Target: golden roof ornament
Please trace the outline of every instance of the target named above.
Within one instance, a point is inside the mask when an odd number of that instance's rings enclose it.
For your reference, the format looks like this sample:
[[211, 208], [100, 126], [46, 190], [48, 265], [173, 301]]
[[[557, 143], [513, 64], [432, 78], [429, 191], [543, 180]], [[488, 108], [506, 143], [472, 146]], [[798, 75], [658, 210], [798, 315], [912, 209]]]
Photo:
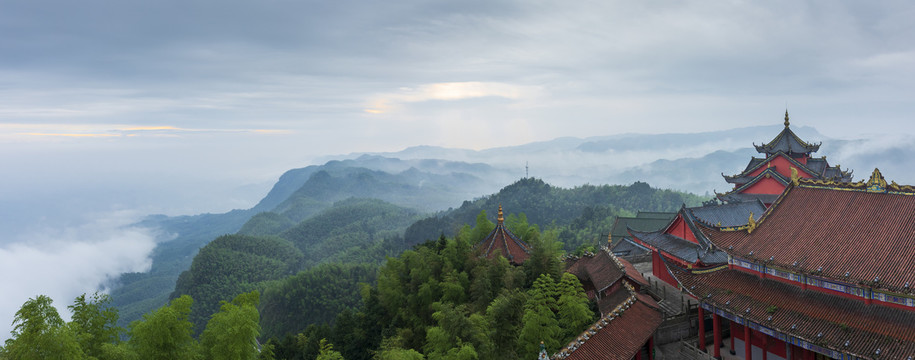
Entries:
[[502, 224], [504, 220], [502, 206], [500, 203], [498, 211], [498, 216], [497, 220], [499, 224]]
[[748, 234], [753, 232], [755, 229], [757, 225], [756, 221], [754, 219], [753, 214], [751, 211], [749, 216], [748, 223], [748, 229], [747, 227]]
[[608, 245], [612, 244], [612, 233], [608, 233]]
[[799, 176], [797, 168], [793, 167], [790, 168], [791, 172], [791, 179], [792, 183], [796, 186], [799, 185]]
[[788, 110], [786, 109], [784, 121], [784, 125], [786, 128], [789, 127], [789, 119]]
[[866, 184], [866, 191], [873, 193], [883, 193], [887, 191], [887, 183], [878, 168], [875, 168], [870, 178]]

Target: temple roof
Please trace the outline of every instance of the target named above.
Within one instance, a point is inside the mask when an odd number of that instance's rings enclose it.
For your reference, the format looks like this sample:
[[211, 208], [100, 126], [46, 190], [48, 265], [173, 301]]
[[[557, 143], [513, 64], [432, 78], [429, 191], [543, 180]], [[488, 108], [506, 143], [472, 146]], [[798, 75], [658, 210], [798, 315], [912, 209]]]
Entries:
[[734, 256], [754, 261], [763, 261], [772, 266], [839, 280], [845, 283], [860, 284], [902, 293], [912, 294], [911, 286], [915, 286], [915, 198], [915, 187], [887, 183], [876, 169], [869, 182], [846, 183], [828, 182], [797, 178], [750, 230], [722, 231], [704, 227], [702, 231], [713, 244]]
[[744, 202], [733, 202], [725, 204], [715, 205], [709, 205], [698, 207], [686, 208], [686, 210], [692, 214], [696, 221], [710, 227], [733, 227], [746, 225], [751, 213], [758, 219], [766, 211], [766, 207], [764, 203], [758, 199]]
[[915, 354], [915, 312], [887, 307], [867, 305], [863, 302], [817, 291], [804, 290], [799, 287], [772, 280], [762, 279], [754, 275], [740, 271], [726, 269], [701, 273], [681, 268], [671, 263], [666, 263], [669, 271], [686, 291], [710, 307], [726, 313], [740, 323], [751, 322], [766, 329], [756, 328], [757, 330], [771, 332], [774, 337], [790, 336], [832, 351], [868, 358], [893, 358], [902, 359]]
[[789, 127], [789, 119], [787, 109], [785, 115], [784, 129], [774, 139], [767, 143], [760, 145], [754, 145], [757, 151], [769, 155], [779, 152], [791, 155], [809, 154], [818, 150], [821, 144], [814, 144], [808, 143], [799, 138]]
[[608, 251], [602, 249], [595, 254], [589, 254], [581, 257], [574, 261], [566, 271], [574, 275], [580, 279], [582, 283], [589, 280], [593, 285], [596, 291], [601, 292], [612, 285], [624, 276], [624, 271], [611, 257]]
[[758, 200], [766, 204], [770, 204], [774, 202], [779, 196], [779, 194], [763, 194], [741, 193], [730, 192], [723, 194], [716, 194], [717, 198], [725, 202], [745, 202], [754, 201]]
[[679, 237], [659, 231], [657, 232], [642, 232], [629, 230], [633, 237], [631, 241], [635, 241], [641, 245], [653, 248], [675, 257], [684, 262], [694, 264], [701, 262], [708, 265], [726, 263], [728, 259], [726, 253], [719, 251], [710, 251], [701, 247], [697, 244]]
[[498, 217], [496, 226], [488, 236], [476, 245], [477, 250], [482, 251], [482, 255], [488, 258], [492, 258], [498, 253], [505, 257], [513, 264], [520, 265], [530, 257], [531, 247], [504, 227], [504, 219], [501, 204], [499, 207]]
[[655, 231], [666, 227], [674, 217], [676, 217], [677, 212], [645, 212], [639, 211], [636, 217], [617, 217], [612, 228], [610, 233], [611, 237], [611, 242], [610, 247], [612, 248], [619, 244], [621, 239], [629, 236], [627, 228], [631, 228], [641, 231]]
[[655, 300], [644, 294], [637, 293], [627, 282], [626, 284], [606, 299], [614, 299], [617, 303], [604, 315], [588, 329], [584, 331], [581, 335], [552, 356], [551, 359], [584, 360], [613, 359], [626, 360], [632, 359], [654, 333], [663, 321], [663, 314]]

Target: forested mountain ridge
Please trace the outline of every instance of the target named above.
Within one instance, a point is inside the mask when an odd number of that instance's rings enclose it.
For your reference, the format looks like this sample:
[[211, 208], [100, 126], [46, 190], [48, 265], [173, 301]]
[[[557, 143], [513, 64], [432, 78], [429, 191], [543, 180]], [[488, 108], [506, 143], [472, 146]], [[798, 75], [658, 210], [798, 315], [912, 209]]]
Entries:
[[[196, 252], [218, 236], [235, 233], [278, 233], [268, 229], [241, 229], [253, 216], [279, 208], [284, 217], [262, 214], [260, 218], [274, 216], [276, 228], [284, 230], [297, 222], [331, 207], [335, 202], [355, 196], [386, 199], [395, 204], [425, 212], [443, 209], [484, 193], [486, 188], [498, 189], [498, 185], [494, 185], [480, 179], [477, 175], [494, 171], [487, 165], [434, 160], [415, 160], [405, 161], [374, 156], [364, 156], [359, 159], [329, 162], [323, 165], [290, 170], [283, 174], [267, 195], [253, 209], [235, 210], [222, 214], [207, 214], [171, 217], [156, 215], [147, 217], [140, 225], [159, 230], [158, 243], [152, 255], [152, 266], [148, 272], [123, 274], [110, 284], [112, 303], [121, 310], [120, 325], [124, 326], [141, 315], [166, 303], [180, 273], [188, 269]], [[314, 181], [309, 182], [317, 173], [321, 173]], [[286, 222], [283, 217], [296, 219]]]

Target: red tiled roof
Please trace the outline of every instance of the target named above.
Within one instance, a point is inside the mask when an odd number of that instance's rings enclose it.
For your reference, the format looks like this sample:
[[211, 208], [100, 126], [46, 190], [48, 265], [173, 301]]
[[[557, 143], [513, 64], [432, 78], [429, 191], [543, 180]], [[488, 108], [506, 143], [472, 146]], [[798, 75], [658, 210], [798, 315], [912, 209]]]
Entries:
[[866, 285], [902, 293], [912, 293], [907, 284], [915, 288], [915, 197], [909, 194], [875, 193], [854, 189], [864, 184], [850, 184], [839, 190], [816, 186], [817, 182], [800, 180], [800, 186], [791, 186], [760, 220], [754, 231], [718, 231], [707, 228], [701, 229], [716, 246], [737, 257], [766, 263], [767, 265], [834, 279], [847, 283]]
[[[763, 279], [741, 271], [724, 269], [704, 274], [696, 274], [668, 263], [668, 268], [684, 289], [705, 303], [780, 333], [786, 334], [835, 351], [867, 358], [897, 358], [902, 359], [915, 354], [915, 312], [880, 306], [867, 305], [860, 301], [809, 290], [772, 280]], [[881, 355], [876, 356], [878, 348]]]
[[631, 263], [621, 258], [617, 258], [622, 265], [624, 266], [625, 276], [634, 282], [638, 284], [643, 287], [649, 286], [649, 282], [637, 271]]
[[[649, 305], [633, 294], [623, 304], [629, 303], [627, 309], [624, 304], [617, 316], [607, 316], [601, 319], [568, 346], [553, 356], [552, 359], [580, 360], [616, 359], [625, 360], [631, 360], [653, 334], [662, 321], [663, 317], [658, 307]], [[626, 292], [626, 288], [619, 291]]]
[[594, 254], [583, 256], [570, 265], [566, 272], [576, 275], [582, 282], [590, 281], [596, 291], [600, 292], [612, 285], [624, 275], [623, 271], [611, 257], [611, 256], [606, 250], [601, 250]]
[[518, 238], [504, 227], [502, 221], [499, 221], [493, 231], [484, 239], [477, 246], [487, 258], [491, 258], [495, 257], [497, 252], [514, 264], [521, 264], [529, 258], [531, 249], [530, 246]]

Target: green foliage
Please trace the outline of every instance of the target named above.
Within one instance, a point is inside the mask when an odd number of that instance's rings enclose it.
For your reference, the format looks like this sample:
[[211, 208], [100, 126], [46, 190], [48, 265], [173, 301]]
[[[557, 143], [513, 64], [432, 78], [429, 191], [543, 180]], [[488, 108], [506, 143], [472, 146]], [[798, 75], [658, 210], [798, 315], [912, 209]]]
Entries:
[[184, 295], [171, 301], [169, 305], [160, 308], [148, 314], [144, 315], [142, 319], [131, 324], [129, 332], [130, 336], [129, 344], [140, 359], [197, 359], [199, 350], [197, 343], [191, 335], [193, 325], [188, 319], [193, 301], [190, 296]]
[[20, 309], [16, 312], [11, 333], [11, 338], [7, 339], [4, 347], [0, 353], [0, 357], [12, 359], [32, 360], [53, 359], [84, 359], [85, 355], [78, 342], [76, 334], [70, 327], [65, 325], [57, 311], [52, 305], [52, 301], [48, 296], [40, 295], [35, 298], [27, 300]]
[[338, 352], [333, 349], [333, 345], [325, 339], [321, 339], [319, 344], [320, 350], [316, 360], [344, 360], [343, 356]]
[[256, 340], [260, 333], [258, 306], [259, 300], [259, 294], [256, 290], [252, 292], [238, 295], [232, 302], [222, 302], [220, 311], [212, 316], [200, 338], [200, 344], [207, 359], [215, 360], [246, 359], [253, 360], [258, 357]]
[[98, 358], [103, 358], [103, 345], [107, 343], [118, 344], [119, 334], [124, 330], [116, 326], [118, 315], [117, 309], [110, 306], [110, 297], [106, 294], [96, 293], [87, 298], [86, 294], [82, 294], [75, 299], [74, 304], [67, 307], [72, 313], [70, 325], [76, 334], [79, 344], [87, 356]]
[[331, 322], [342, 310], [359, 307], [363, 299], [360, 294], [361, 284], [375, 283], [377, 267], [369, 264], [325, 264], [310, 269], [269, 285], [264, 292], [261, 313], [265, 337], [281, 337], [287, 334], [295, 334], [304, 330], [309, 324]]
[[241, 235], [226, 235], [218, 238], [203, 248], [194, 259], [190, 269], [180, 276], [172, 296], [190, 295], [195, 299], [196, 303], [190, 314], [189, 319], [194, 325], [194, 334], [201, 333], [209, 317], [219, 309], [221, 301], [228, 301], [238, 294], [265, 287], [266, 281], [282, 279], [300, 266], [303, 256], [289, 241], [275, 236], [262, 237]]
[[290, 228], [296, 224], [294, 222], [285, 216], [274, 212], [263, 212], [255, 215], [244, 224], [237, 234], [246, 235], [259, 236], [274, 235], [278, 234]]
[[581, 330], [587, 327], [595, 321], [595, 315], [589, 306], [589, 302], [581, 284], [576, 276], [569, 273], [563, 273], [560, 283], [558, 285], [557, 316], [562, 332], [561, 344], [567, 343], [580, 334]]
[[508, 214], [506, 226], [517, 235], [525, 237], [525, 230], [512, 228], [512, 222], [521, 220], [521, 215], [512, 215], [513, 212], [523, 212], [528, 223], [558, 229], [562, 235], [560, 240], [565, 243], [565, 250], [573, 251], [583, 244], [590, 245], [602, 244], [611, 229], [615, 216], [631, 215], [639, 211], [677, 211], [682, 205], [697, 206], [705, 199], [695, 195], [676, 191], [655, 189], [640, 181], [630, 185], [585, 185], [568, 189], [555, 187], [533, 178], [524, 178], [502, 189], [499, 193], [473, 201], [465, 201], [460, 208], [441, 213], [414, 223], [407, 229], [404, 238], [407, 243], [416, 243], [436, 237], [442, 233], [449, 236], [457, 234], [462, 224], [472, 224], [481, 210], [497, 209], [500, 203]]
[[[354, 198], [336, 203], [333, 207], [313, 217], [299, 223], [279, 235], [295, 244], [305, 255], [306, 267], [329, 262], [382, 262], [385, 255], [395, 255], [398, 253], [384, 253], [385, 249], [375, 246], [389, 239], [399, 239], [403, 229], [416, 220], [417, 212], [379, 200]], [[403, 250], [403, 242], [396, 241], [387, 244], [387, 248], [395, 248], [398, 252]]]

